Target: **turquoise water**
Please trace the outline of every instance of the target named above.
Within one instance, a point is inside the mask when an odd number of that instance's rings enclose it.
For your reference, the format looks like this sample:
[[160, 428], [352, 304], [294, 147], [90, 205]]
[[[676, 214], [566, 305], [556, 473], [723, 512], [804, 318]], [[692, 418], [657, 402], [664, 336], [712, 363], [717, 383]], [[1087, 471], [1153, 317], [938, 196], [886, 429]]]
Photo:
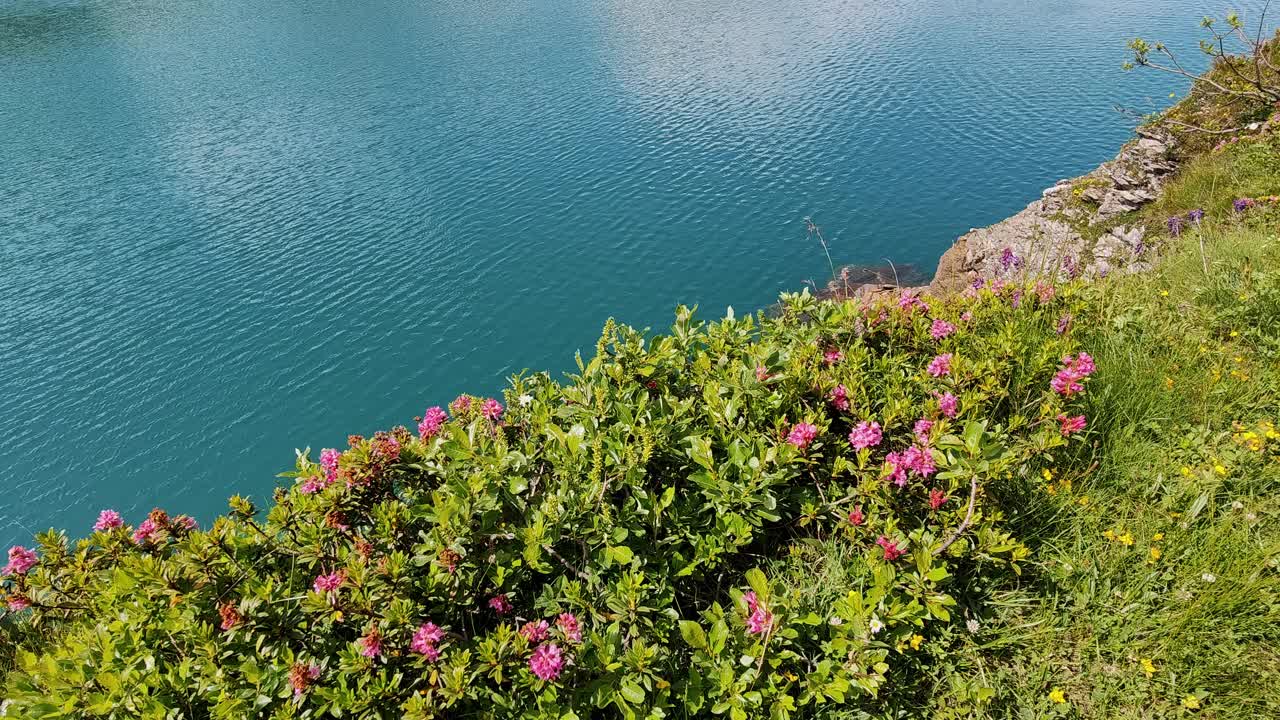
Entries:
[[954, 236], [1018, 210], [1055, 179], [1080, 173], [1112, 155], [1130, 130], [1114, 103], [1154, 110], [1179, 83], [1120, 71], [1125, 37], [1148, 32], [1193, 47], [1200, 2], [1123, 0], [961, 2], [957, 0], [714, 0], [710, 2], [206, 0], [17, 1], [0, 5], [0, 475], [7, 488], [0, 511], [0, 542], [55, 525], [84, 533], [99, 509], [113, 506], [135, 523], [152, 505], [209, 519], [233, 492], [265, 499], [297, 446], [340, 446], [347, 433], [387, 428], [463, 391], [494, 394], [520, 368], [568, 369], [575, 349], [590, 349], [605, 317], [662, 328], [676, 303], [699, 304], [707, 314], [755, 308], [827, 271], [821, 249], [806, 240], [802, 218], [812, 214], [826, 230], [836, 262], [912, 262], [927, 272]]

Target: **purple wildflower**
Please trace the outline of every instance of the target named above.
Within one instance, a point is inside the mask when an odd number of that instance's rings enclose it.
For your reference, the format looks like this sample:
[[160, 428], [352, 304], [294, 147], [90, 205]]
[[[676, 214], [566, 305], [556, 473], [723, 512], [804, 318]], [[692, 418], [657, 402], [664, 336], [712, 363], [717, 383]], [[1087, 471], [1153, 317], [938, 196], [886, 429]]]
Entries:
[[860, 450], [878, 445], [882, 440], [883, 435], [881, 426], [876, 422], [861, 421], [851, 432], [848, 437], [850, 443], [854, 449]]
[[122, 516], [118, 512], [109, 509], [107, 510], [102, 510], [93, 526], [94, 531], [105, 531], [123, 527], [124, 523]]

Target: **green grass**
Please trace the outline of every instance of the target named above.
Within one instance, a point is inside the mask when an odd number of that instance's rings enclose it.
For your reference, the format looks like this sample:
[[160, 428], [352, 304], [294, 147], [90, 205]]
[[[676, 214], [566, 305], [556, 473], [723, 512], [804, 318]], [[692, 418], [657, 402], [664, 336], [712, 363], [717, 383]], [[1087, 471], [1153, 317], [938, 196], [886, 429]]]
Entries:
[[[1008, 583], [970, 589], [964, 624], [923, 644], [919, 677], [895, 679], [874, 716], [846, 713], [838, 717], [1019, 718], [1280, 718], [1280, 241], [1276, 209], [1258, 208], [1243, 216], [1230, 212], [1232, 199], [1280, 192], [1280, 156], [1275, 139], [1238, 145], [1191, 163], [1158, 204], [1153, 216], [1204, 206], [1210, 213], [1205, 223], [1163, 243], [1165, 254], [1152, 274], [1111, 279], [1090, 290], [1094, 315], [1077, 320], [1101, 368], [1089, 392], [1091, 444], [1045, 479], [1036, 468], [1001, 484], [1002, 501], [1016, 534], [1033, 549], [1030, 569]], [[772, 571], [793, 580], [820, 607], [849, 588], [842, 542], [799, 546]]]

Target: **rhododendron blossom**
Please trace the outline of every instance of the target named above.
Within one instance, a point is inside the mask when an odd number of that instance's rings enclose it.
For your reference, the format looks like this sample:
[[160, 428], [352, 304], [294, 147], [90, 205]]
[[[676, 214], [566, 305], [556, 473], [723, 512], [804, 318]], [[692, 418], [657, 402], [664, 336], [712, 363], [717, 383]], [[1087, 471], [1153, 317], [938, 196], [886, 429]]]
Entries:
[[957, 327], [952, 323], [939, 319], [934, 319], [930, 329], [930, 336], [935, 340], [941, 340], [953, 334], [957, 331]]
[[547, 621], [543, 620], [528, 622], [520, 628], [519, 632], [525, 639], [531, 643], [538, 643], [546, 639], [550, 633], [550, 627]]
[[109, 510], [102, 510], [93, 526], [93, 531], [105, 531], [120, 528], [124, 526], [124, 522], [122, 516], [117, 511]]
[[337, 591], [345, 583], [346, 575], [345, 571], [340, 570], [329, 574], [318, 575], [313, 582], [313, 590], [318, 593], [332, 593]]
[[331, 448], [326, 448], [321, 450], [320, 459], [320, 465], [324, 471], [326, 483], [330, 484], [336, 481], [338, 475], [340, 454], [338, 450]]
[[489, 421], [497, 421], [501, 416], [504, 410], [503, 406], [497, 399], [489, 398], [484, 401], [481, 406], [481, 412]]
[[31, 603], [29, 599], [22, 595], [16, 594], [9, 597], [7, 603], [8, 609], [12, 612], [21, 612], [31, 607]]
[[1073, 416], [1069, 416], [1064, 413], [1058, 415], [1057, 418], [1061, 426], [1060, 431], [1063, 436], [1067, 436], [1083, 430], [1086, 425], [1086, 417], [1083, 415]]
[[464, 395], [460, 395], [450, 403], [450, 410], [455, 416], [460, 415], [468, 411], [471, 406], [471, 397]]
[[565, 661], [562, 651], [556, 643], [545, 643], [536, 647], [529, 661], [530, 670], [538, 679], [545, 681], [553, 681], [559, 677], [563, 669]]
[[848, 519], [851, 524], [855, 526], [862, 526], [865, 522], [865, 515], [862, 506], [860, 505], [855, 507], [849, 514]]
[[427, 409], [418, 425], [418, 430], [421, 438], [428, 439], [438, 434], [441, 428], [447, 420], [447, 414], [440, 406], [434, 406]]
[[909, 315], [918, 309], [926, 313], [929, 311], [929, 306], [921, 299], [916, 295], [912, 293], [903, 293], [899, 298], [898, 304], [900, 309]]
[[922, 418], [915, 422], [913, 429], [913, 433], [921, 444], [927, 445], [929, 441], [931, 432], [934, 425], [934, 421]]
[[746, 627], [749, 634], [757, 634], [765, 632], [772, 626], [773, 620], [773, 615], [762, 606], [757, 606], [748, 618], [746, 622]]
[[505, 595], [496, 595], [488, 601], [488, 607], [500, 616], [505, 615], [512, 610], [512, 606], [508, 599]]
[[851, 432], [848, 437], [850, 443], [854, 449], [860, 450], [871, 447], [877, 446], [882, 440], [883, 434], [881, 426], [876, 422], [861, 421]]
[[837, 385], [829, 395], [830, 402], [838, 411], [847, 411], [850, 406], [847, 390], [844, 385]]
[[929, 497], [929, 503], [931, 510], [936, 511], [947, 502], [948, 498], [946, 494], [941, 489], [935, 488], [930, 490]]
[[220, 629], [224, 631], [229, 631], [241, 623], [242, 617], [234, 603], [228, 602], [218, 605], [218, 610], [220, 618]]
[[950, 392], [946, 392], [941, 394], [936, 395], [938, 402], [939, 410], [945, 417], [954, 418], [958, 413], [958, 398]]
[[439, 656], [438, 644], [444, 637], [444, 630], [430, 621], [418, 627], [411, 640], [410, 649], [423, 656], [429, 661], [433, 662], [437, 660]]
[[570, 613], [563, 613], [558, 616], [556, 623], [558, 627], [569, 641], [575, 643], [580, 643], [582, 640], [582, 632], [580, 624], [576, 616]]
[[772, 376], [766, 367], [762, 365], [756, 367], [755, 374], [757, 381], [764, 382], [772, 378]]
[[806, 448], [816, 437], [818, 433], [816, 425], [808, 423], [799, 423], [794, 425], [787, 438], [787, 442], [802, 450]]
[[829, 349], [824, 354], [824, 363], [829, 366], [837, 364], [844, 359], [843, 353], [837, 349]]
[[1092, 357], [1085, 351], [1074, 357], [1068, 355], [1062, 359], [1063, 366], [1055, 375], [1050, 384], [1052, 391], [1064, 397], [1070, 397], [1075, 394], [1081, 394], [1085, 391], [1082, 382], [1096, 370]]
[[951, 370], [952, 353], [947, 353], [936, 356], [930, 363], [927, 369], [928, 373], [934, 377], [939, 377], [949, 375]]
[[149, 517], [142, 521], [132, 535], [132, 541], [138, 545], [144, 545], [154, 540], [154, 537], [161, 529], [158, 523]]
[[891, 562], [897, 560], [905, 554], [905, 550], [899, 547], [894, 541], [890, 540], [887, 536], [881, 535], [876, 541], [877, 545], [881, 546], [883, 550], [885, 560]]

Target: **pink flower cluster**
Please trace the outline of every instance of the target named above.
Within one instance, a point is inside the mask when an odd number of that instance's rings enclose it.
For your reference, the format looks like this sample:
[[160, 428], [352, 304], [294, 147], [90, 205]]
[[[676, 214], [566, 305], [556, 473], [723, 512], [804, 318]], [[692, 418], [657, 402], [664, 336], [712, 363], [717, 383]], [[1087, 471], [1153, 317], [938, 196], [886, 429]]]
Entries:
[[935, 423], [932, 420], [921, 418], [914, 423], [913, 432], [920, 444], [924, 445], [928, 445], [932, 429]]
[[512, 611], [512, 606], [506, 595], [496, 595], [488, 601], [488, 607], [494, 611], [497, 615], [502, 616], [507, 614]]
[[930, 490], [929, 497], [929, 503], [931, 510], [936, 511], [944, 504], [946, 503], [949, 498], [941, 489], [934, 488]]
[[1086, 423], [1086, 418], [1084, 415], [1072, 416], [1062, 413], [1057, 416], [1060, 426], [1060, 432], [1064, 437], [1084, 430]]
[[794, 425], [787, 438], [787, 442], [802, 450], [806, 448], [816, 437], [818, 433], [816, 425], [808, 423], [799, 423]]
[[550, 635], [550, 627], [547, 621], [543, 620], [526, 622], [519, 630], [519, 634], [532, 644], [540, 643]]
[[553, 681], [559, 677], [565, 664], [565, 658], [559, 646], [554, 643], [544, 643], [535, 648], [529, 662], [530, 671], [538, 678], [544, 681]]
[[824, 354], [824, 363], [829, 366], [836, 365], [844, 359], [844, 355], [840, 350], [832, 348], [825, 351]]
[[899, 298], [899, 308], [909, 315], [918, 309], [926, 313], [929, 311], [929, 306], [921, 299], [916, 295], [912, 293], [903, 293]]
[[765, 382], [773, 377], [765, 366], [761, 365], [756, 367], [755, 374], [757, 381], [761, 382]]
[[861, 421], [851, 432], [848, 437], [850, 443], [854, 449], [859, 450], [876, 446], [882, 441], [883, 435], [881, 426], [876, 422]]
[[558, 617], [556, 622], [557, 626], [564, 634], [569, 641], [575, 643], [580, 643], [582, 640], [582, 630], [579, 622], [575, 615], [568, 613], [562, 613]]
[[423, 417], [418, 426], [419, 434], [424, 440], [435, 436], [440, 430], [447, 420], [447, 414], [440, 406], [433, 406], [425, 411]]
[[8, 563], [0, 572], [4, 575], [26, 575], [38, 562], [38, 557], [35, 551], [22, 546], [12, 546], [8, 551]]
[[939, 410], [945, 417], [952, 418], [956, 417], [958, 410], [958, 397], [949, 392], [940, 394], [935, 394], [939, 405]]
[[936, 356], [930, 363], [927, 369], [928, 373], [934, 377], [939, 377], [949, 375], [951, 371], [951, 363], [953, 355], [949, 353]]
[[952, 323], [939, 319], [934, 319], [930, 329], [930, 336], [935, 340], [941, 340], [953, 334], [957, 331], [957, 327]]
[[370, 443], [371, 454], [378, 460], [386, 462], [396, 462], [399, 458], [401, 448], [401, 444], [398, 438], [393, 434], [382, 431], [375, 433]]
[[153, 518], [149, 517], [141, 522], [132, 535], [132, 541], [138, 545], [145, 545], [151, 542], [155, 539], [155, 535], [163, 529]]
[[313, 583], [313, 590], [318, 593], [335, 593], [345, 582], [346, 578], [346, 574], [344, 570], [340, 570], [329, 574], [320, 575], [316, 577]]
[[914, 444], [903, 452], [889, 452], [885, 459], [885, 464], [888, 471], [888, 478], [900, 487], [905, 486], [908, 479], [908, 471], [919, 477], [928, 477], [937, 470], [931, 454], [928, 450]]
[[883, 550], [885, 560], [891, 562], [897, 560], [905, 554], [905, 549], [899, 547], [894, 541], [890, 540], [887, 536], [881, 535], [876, 541], [877, 545], [881, 546]]
[[98, 532], [111, 530], [123, 527], [124, 523], [122, 516], [118, 512], [108, 509], [102, 510], [93, 526], [93, 530]]
[[325, 474], [325, 478], [326, 484], [331, 484], [337, 480], [339, 469], [340, 452], [332, 448], [326, 448], [321, 450], [320, 459], [320, 464]]
[[503, 406], [497, 399], [489, 398], [484, 401], [481, 406], [481, 412], [488, 420], [493, 421], [499, 420], [504, 410]]
[[465, 395], [459, 395], [449, 405], [450, 411], [456, 416], [463, 414], [469, 410], [471, 406], [471, 398]]
[[410, 646], [411, 650], [424, 656], [428, 661], [435, 662], [439, 657], [438, 645], [444, 638], [444, 630], [430, 621], [419, 627], [413, 635]]
[[1051, 381], [1050, 386], [1053, 391], [1065, 397], [1070, 397], [1075, 394], [1081, 394], [1085, 391], [1082, 382], [1096, 370], [1092, 357], [1085, 351], [1074, 357], [1068, 355], [1062, 359], [1063, 366]]
[[860, 505], [855, 507], [849, 514], [848, 517], [850, 523], [855, 526], [862, 526], [865, 522], [865, 515], [862, 506]]
[[7, 603], [8, 609], [12, 612], [20, 612], [31, 607], [31, 601], [26, 597], [20, 594], [12, 594], [8, 599]]
[[773, 625], [773, 616], [759, 601], [754, 591], [749, 591], [744, 594], [744, 599], [748, 606], [749, 615], [746, 622], [747, 631], [751, 634], [759, 634], [768, 630]]
[[850, 406], [847, 390], [843, 384], [837, 386], [829, 393], [829, 399], [832, 405], [839, 411], [847, 411]]

